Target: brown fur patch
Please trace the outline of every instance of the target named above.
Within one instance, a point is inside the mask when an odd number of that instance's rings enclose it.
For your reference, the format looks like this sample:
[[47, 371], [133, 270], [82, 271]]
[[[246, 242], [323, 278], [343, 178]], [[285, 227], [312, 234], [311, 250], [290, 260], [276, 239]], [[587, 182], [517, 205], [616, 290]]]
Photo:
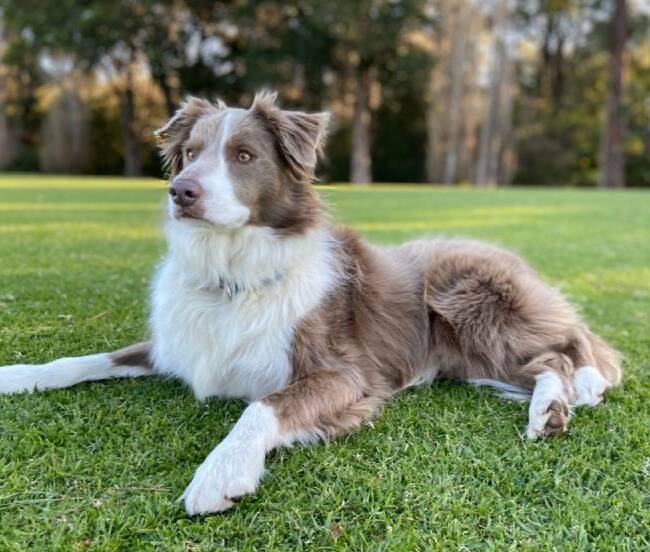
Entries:
[[108, 354], [109, 358], [114, 366], [129, 366], [146, 368], [151, 369], [153, 368], [151, 358], [150, 359], [152, 344], [149, 340], [145, 342], [138, 343]]
[[[241, 118], [227, 146], [227, 156], [230, 162], [230, 173], [236, 185], [236, 194], [243, 203], [251, 209], [249, 224], [272, 228], [283, 236], [301, 234], [313, 227], [319, 222], [322, 208], [319, 197], [309, 180], [296, 180], [283, 162], [274, 145], [278, 138], [251, 112]], [[249, 166], [241, 166], [234, 162], [237, 155], [242, 149], [253, 153], [257, 160]]]
[[318, 157], [323, 151], [329, 118], [329, 113], [313, 113], [309, 114], [301, 112], [280, 110], [276, 104], [276, 93], [262, 92], [257, 94], [250, 111], [261, 121], [274, 137], [277, 150], [293, 178], [299, 182], [311, 182], [314, 178], [314, 171]]
[[[293, 381], [288, 388], [265, 399], [275, 408], [283, 429], [289, 432], [310, 431], [327, 437], [358, 426], [377, 411], [382, 402], [411, 382], [441, 377], [460, 379], [493, 379], [533, 389], [536, 375], [550, 371], [559, 375], [565, 383], [567, 401], [572, 394], [572, 373], [588, 361], [590, 365], [610, 367], [615, 372], [610, 381], [619, 378], [620, 368], [615, 362], [618, 354], [588, 331], [574, 310], [558, 292], [549, 287], [517, 256], [492, 246], [469, 241], [421, 241], [382, 251], [367, 245], [350, 230], [335, 232], [339, 244], [338, 257], [344, 279], [333, 294], [297, 327], [293, 349]], [[546, 435], [565, 431], [568, 423], [568, 404], [559, 404], [550, 417]]]
[[301, 322], [296, 331], [293, 349], [293, 381], [287, 389], [268, 397], [266, 401], [274, 406], [285, 431], [313, 430], [318, 434], [331, 436], [358, 426], [377, 411], [382, 402], [409, 382], [425, 364], [429, 346], [427, 314], [424, 299], [424, 282], [421, 274], [407, 270], [398, 260], [380, 257], [352, 231], [345, 229], [334, 233], [339, 245], [337, 250], [343, 282], [314, 313]]

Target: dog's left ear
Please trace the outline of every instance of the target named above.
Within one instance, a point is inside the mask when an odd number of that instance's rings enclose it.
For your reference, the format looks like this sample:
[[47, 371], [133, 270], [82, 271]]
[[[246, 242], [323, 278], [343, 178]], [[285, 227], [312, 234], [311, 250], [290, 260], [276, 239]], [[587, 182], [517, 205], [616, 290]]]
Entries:
[[314, 173], [318, 157], [323, 152], [330, 116], [328, 112], [316, 113], [309, 113], [281, 110], [276, 104], [277, 94], [265, 91], [258, 93], [255, 97], [251, 110], [266, 126], [275, 136], [277, 148], [292, 176], [295, 180], [310, 182], [314, 180]]

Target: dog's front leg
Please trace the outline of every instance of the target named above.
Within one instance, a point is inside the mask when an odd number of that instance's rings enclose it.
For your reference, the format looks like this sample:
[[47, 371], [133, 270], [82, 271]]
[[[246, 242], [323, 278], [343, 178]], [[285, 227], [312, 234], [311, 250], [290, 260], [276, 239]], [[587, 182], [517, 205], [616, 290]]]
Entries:
[[374, 411], [377, 401], [364, 399], [361, 387], [343, 372], [323, 371], [311, 375], [290, 385], [283, 390], [250, 404], [226, 438], [212, 451], [198, 469], [182, 497], [188, 514], [193, 515], [224, 511], [233, 506], [233, 499], [255, 491], [263, 474], [265, 455], [274, 448], [299, 440], [304, 442], [336, 433], [336, 420], [341, 419], [338, 429], [347, 429], [356, 425]]
[[226, 438], [210, 453], [195, 473], [191, 482], [182, 495], [188, 515], [193, 515], [224, 511], [232, 506], [234, 498], [255, 492], [264, 471], [264, 459], [268, 451], [281, 444], [279, 424], [272, 407], [258, 401], [249, 405]]
[[36, 390], [57, 389], [69, 387], [82, 382], [103, 380], [111, 378], [148, 376], [154, 374], [152, 362], [150, 358], [151, 350], [151, 342], [142, 342], [111, 353], [101, 353], [75, 357], [61, 358], [47, 363], [35, 365], [12, 365], [0, 367], [0, 394], [7, 394], [21, 392], [32, 392]]

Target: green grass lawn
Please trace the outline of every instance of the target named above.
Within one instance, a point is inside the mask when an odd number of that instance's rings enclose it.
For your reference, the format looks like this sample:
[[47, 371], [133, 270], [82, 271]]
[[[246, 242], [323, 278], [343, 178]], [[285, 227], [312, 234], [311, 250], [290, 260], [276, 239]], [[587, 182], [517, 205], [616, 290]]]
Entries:
[[[623, 383], [599, 408], [578, 410], [567, 436], [533, 443], [523, 439], [527, 407], [460, 384], [442, 382], [400, 394], [371, 426], [327, 445], [280, 450], [268, 457], [268, 472], [257, 496], [244, 499], [227, 514], [190, 520], [176, 501], [196, 468], [236, 420], [244, 403], [218, 400], [198, 403], [181, 383], [159, 379], [101, 382], [43, 394], [0, 396], [0, 550], [333, 550], [648, 550], [650, 536], [650, 193], [533, 189], [484, 190], [386, 186], [360, 189], [344, 187], [322, 188], [338, 219], [353, 225], [374, 242], [391, 243], [426, 235], [472, 236], [505, 245], [523, 254], [548, 279], [578, 304], [592, 327], [624, 352], [627, 365]], [[40, 362], [58, 357], [114, 349], [140, 339], [146, 333], [147, 297], [152, 270], [164, 248], [161, 233], [163, 186], [160, 181], [5, 176], [0, 178], [0, 364]]]

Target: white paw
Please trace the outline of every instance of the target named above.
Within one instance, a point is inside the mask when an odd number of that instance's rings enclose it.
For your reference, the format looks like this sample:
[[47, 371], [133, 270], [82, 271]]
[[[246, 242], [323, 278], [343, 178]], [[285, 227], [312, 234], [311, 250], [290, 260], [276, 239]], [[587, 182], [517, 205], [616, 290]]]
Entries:
[[547, 437], [560, 434], [567, 431], [570, 415], [570, 410], [568, 404], [562, 399], [552, 400], [546, 407], [546, 410], [542, 412], [541, 410], [530, 413], [527, 434], [528, 439], [535, 439], [539, 437]]
[[225, 511], [234, 505], [233, 499], [248, 494], [254, 493], [264, 472], [264, 451], [255, 446], [249, 447], [242, 443], [230, 442], [226, 440], [213, 450], [200, 467], [196, 471], [191, 482], [184, 492], [181, 498], [184, 502], [185, 508], [188, 515], [197, 515]]
[[544, 428], [546, 427], [546, 423], [551, 413], [547, 412], [543, 414], [529, 415], [529, 421], [526, 433], [528, 439], [534, 440], [544, 435]]
[[556, 374], [549, 372], [540, 374], [536, 378], [536, 385], [533, 392], [529, 409], [529, 422], [526, 433], [529, 440], [558, 434], [566, 431], [570, 414], [565, 398], [565, 392], [562, 379]]
[[574, 393], [572, 403], [573, 406], [597, 406], [603, 399], [603, 395], [608, 386], [607, 382], [596, 368], [589, 366], [578, 368], [573, 377], [573, 381]]

